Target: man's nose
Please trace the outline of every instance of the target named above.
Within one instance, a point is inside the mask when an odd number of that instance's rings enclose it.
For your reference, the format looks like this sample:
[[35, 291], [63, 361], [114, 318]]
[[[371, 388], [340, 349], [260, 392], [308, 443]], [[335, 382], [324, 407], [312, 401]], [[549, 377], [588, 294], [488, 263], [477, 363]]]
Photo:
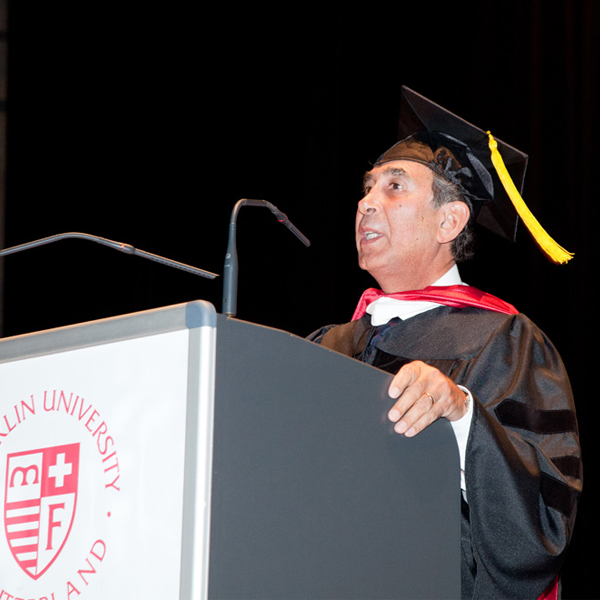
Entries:
[[359, 201], [358, 206], [358, 211], [364, 215], [373, 213], [377, 211], [379, 204], [372, 189]]

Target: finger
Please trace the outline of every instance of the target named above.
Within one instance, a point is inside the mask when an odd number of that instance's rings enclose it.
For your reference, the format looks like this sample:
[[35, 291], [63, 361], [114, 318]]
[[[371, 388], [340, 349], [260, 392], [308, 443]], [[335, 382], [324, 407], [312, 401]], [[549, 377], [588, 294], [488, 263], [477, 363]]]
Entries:
[[412, 406], [417, 403], [427, 390], [428, 383], [428, 379], [424, 374], [432, 368], [420, 361], [414, 361], [403, 366], [391, 382], [389, 392], [390, 396], [398, 398], [396, 402], [388, 413], [388, 418], [393, 422], [397, 422], [405, 413]]
[[432, 409], [428, 411], [417, 419], [414, 423], [410, 426], [406, 430], [404, 434], [407, 437], [412, 437], [423, 431], [427, 427], [439, 418], [436, 410], [432, 406]]
[[[406, 411], [402, 416], [401, 420], [397, 421], [394, 429], [397, 433], [406, 434], [410, 431], [424, 418], [430, 422], [428, 424], [439, 417], [436, 410], [434, 397], [429, 392], [423, 392], [418, 398]], [[411, 436], [421, 430], [418, 429], [411, 434]]]
[[403, 433], [407, 437], [411, 437], [416, 435], [422, 431], [437, 419], [444, 417], [450, 420], [455, 420], [464, 416], [468, 409], [468, 404], [467, 395], [461, 390], [456, 388], [449, 394], [444, 388], [440, 388], [436, 392], [434, 387], [434, 392], [424, 392], [432, 401], [429, 410], [417, 412], [413, 409], [417, 407], [418, 403], [410, 410], [404, 416], [396, 425], [394, 429], [399, 433]]
[[417, 380], [420, 374], [421, 370], [419, 361], [414, 361], [403, 366], [394, 377], [389, 388], [388, 393], [391, 398], [398, 398], [406, 389], [409, 386]]
[[398, 399], [389, 411], [388, 414], [389, 421], [395, 422], [399, 421], [411, 407], [418, 405], [418, 408], [424, 408], [426, 411], [431, 402], [427, 396], [424, 397], [424, 389], [422, 384], [417, 381], [406, 387]]

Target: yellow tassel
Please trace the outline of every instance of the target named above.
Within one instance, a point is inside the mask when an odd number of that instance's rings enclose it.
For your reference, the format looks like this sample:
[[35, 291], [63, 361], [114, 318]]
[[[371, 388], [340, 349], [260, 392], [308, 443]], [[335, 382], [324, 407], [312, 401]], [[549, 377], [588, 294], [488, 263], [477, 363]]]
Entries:
[[488, 130], [489, 142], [489, 147], [491, 151], [492, 162], [504, 187], [518, 214], [540, 247], [553, 262], [562, 264], [568, 262], [574, 255], [563, 248], [553, 240], [540, 224], [526, 205], [510, 176], [507, 170], [500, 153], [497, 148], [497, 142]]

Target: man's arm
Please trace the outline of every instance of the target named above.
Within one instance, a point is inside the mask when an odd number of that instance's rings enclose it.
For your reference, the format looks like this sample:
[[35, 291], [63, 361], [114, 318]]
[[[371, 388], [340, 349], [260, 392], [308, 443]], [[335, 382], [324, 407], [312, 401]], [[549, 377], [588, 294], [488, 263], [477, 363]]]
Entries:
[[407, 435], [415, 435], [435, 419], [460, 417], [464, 395], [457, 385], [463, 385], [473, 392], [472, 411], [465, 465], [466, 483], [469, 505], [467, 519], [469, 566], [473, 579], [467, 584], [475, 598], [500, 597], [538, 597], [559, 572], [572, 532], [581, 485], [580, 459], [577, 425], [569, 381], [560, 357], [545, 335], [523, 315], [503, 324], [464, 368], [452, 373], [456, 385], [433, 367], [416, 361], [402, 367], [390, 386], [390, 395], [397, 399], [388, 416], [396, 423], [396, 430]]

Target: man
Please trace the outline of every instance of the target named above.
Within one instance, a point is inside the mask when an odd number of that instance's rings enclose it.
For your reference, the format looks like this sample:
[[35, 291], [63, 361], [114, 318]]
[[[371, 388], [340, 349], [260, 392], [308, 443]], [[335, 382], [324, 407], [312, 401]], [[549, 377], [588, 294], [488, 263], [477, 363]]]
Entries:
[[558, 575], [573, 527], [578, 496], [581, 490], [581, 468], [577, 424], [570, 386], [562, 361], [548, 339], [530, 320], [505, 302], [463, 284], [455, 262], [468, 256], [472, 224], [477, 221], [508, 237], [514, 236], [518, 210], [544, 249], [559, 253], [559, 261], [567, 260], [562, 249], [551, 241], [523, 206], [513, 204], [516, 189], [498, 155], [503, 155], [515, 179], [522, 184], [527, 157], [404, 87], [401, 121], [411, 133], [382, 155], [365, 177], [364, 196], [359, 203], [356, 219], [356, 241], [360, 267], [370, 272], [382, 289], [365, 291], [351, 324], [325, 327], [311, 336], [311, 340], [395, 374], [388, 392], [394, 402], [387, 415], [399, 435], [415, 436], [439, 417], [451, 421], [460, 449], [462, 481], [462, 597], [467, 598], [555, 598], [559, 595]]

